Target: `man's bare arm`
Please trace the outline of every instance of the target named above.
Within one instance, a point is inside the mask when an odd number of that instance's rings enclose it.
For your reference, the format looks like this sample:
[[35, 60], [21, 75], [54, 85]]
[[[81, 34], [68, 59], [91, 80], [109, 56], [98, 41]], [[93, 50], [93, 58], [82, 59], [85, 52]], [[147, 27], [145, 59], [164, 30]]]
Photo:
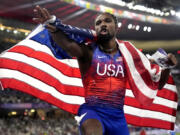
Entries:
[[[56, 43], [57, 44], [69, 54], [69, 55], [74, 56], [79, 58], [83, 56], [83, 51], [79, 44], [78, 44], [72, 40], [71, 40], [68, 38], [67, 37], [62, 31], [55, 29], [57, 28], [49, 24], [47, 24], [46, 27], [49, 31], [51, 34], [53, 39]], [[47, 10], [47, 9], [39, 7], [40, 6], [36, 6], [34, 10], [34, 12], [36, 16], [36, 18], [33, 18], [33, 20], [39, 23], [43, 24], [49, 20], [50, 20], [52, 16], [50, 14]]]

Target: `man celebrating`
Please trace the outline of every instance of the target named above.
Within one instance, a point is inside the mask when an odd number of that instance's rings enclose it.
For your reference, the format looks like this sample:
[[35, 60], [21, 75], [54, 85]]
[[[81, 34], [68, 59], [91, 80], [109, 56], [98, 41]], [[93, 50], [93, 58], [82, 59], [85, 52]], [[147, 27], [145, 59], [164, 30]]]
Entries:
[[[135, 52], [136, 49], [132, 48], [128, 42], [120, 42], [116, 40], [117, 26], [117, 20], [115, 16], [108, 13], [103, 13], [97, 16], [95, 20], [95, 30], [97, 39], [88, 46], [74, 41], [68, 38], [67, 35], [52, 22], [53, 18], [46, 9], [37, 6], [34, 11], [37, 16], [34, 20], [40, 23], [45, 23], [47, 28], [50, 32], [52, 36], [54, 41], [70, 55], [77, 58], [82, 78], [84, 89], [85, 87], [85, 104], [81, 105], [78, 114], [81, 118], [79, 123], [80, 125], [80, 133], [83, 135], [129, 135], [129, 133], [124, 115], [123, 107], [124, 103], [125, 92], [127, 80], [130, 83], [131, 87], [136, 86], [134, 92], [135, 95], [138, 99], [143, 98], [143, 101], [148, 102], [146, 98], [141, 97], [141, 94], [147, 94], [145, 93], [137, 94], [139, 84], [134, 84], [134, 80], [139, 79], [139, 76], [143, 78], [150, 77], [153, 81], [150, 83], [145, 81], [146, 84], [150, 86], [151, 89], [161, 89], [164, 85], [166, 81], [169, 74], [169, 69], [162, 70], [161, 73], [158, 65], [154, 66], [155, 72], [147, 71], [146, 73], [142, 72], [142, 74], [136, 74], [132, 62], [128, 61], [129, 57], [128, 54], [126, 57], [126, 50], [124, 44], [130, 51]], [[173, 54], [168, 54], [167, 58], [170, 65], [176, 65], [177, 61]], [[151, 67], [150, 62], [146, 60], [147, 66], [143, 67], [139, 64], [139, 68], [145, 69], [146, 68], [150, 69]], [[136, 61], [142, 63], [137, 58]], [[144, 58], [143, 54], [139, 55]], [[152, 92], [146, 92], [150, 94]]]

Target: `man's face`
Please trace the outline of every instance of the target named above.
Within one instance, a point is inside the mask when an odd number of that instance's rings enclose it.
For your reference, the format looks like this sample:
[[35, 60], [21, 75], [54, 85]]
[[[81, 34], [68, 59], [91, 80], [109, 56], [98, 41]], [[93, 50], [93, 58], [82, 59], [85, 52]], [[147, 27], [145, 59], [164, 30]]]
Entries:
[[95, 29], [98, 39], [99, 40], [103, 41], [104, 40], [109, 40], [113, 38], [116, 34], [116, 28], [117, 28], [115, 23], [111, 15], [106, 14], [102, 14], [98, 16], [95, 21]]

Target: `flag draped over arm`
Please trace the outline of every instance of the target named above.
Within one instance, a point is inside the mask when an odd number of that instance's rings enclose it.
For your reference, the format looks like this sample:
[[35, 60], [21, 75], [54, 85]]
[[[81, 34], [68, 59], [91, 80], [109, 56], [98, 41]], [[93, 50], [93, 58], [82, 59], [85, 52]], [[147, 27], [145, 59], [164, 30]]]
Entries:
[[125, 107], [124, 107], [126, 118], [128, 123], [135, 125], [142, 126], [155, 127], [169, 129], [173, 129], [176, 117], [177, 103], [177, 94], [176, 87], [173, 80], [172, 76], [169, 76], [169, 78], [166, 84], [162, 90], [158, 90], [158, 88], [161, 72], [161, 68], [157, 65], [151, 64], [145, 55], [144, 55], [130, 43], [126, 41], [127, 42], [121, 42], [119, 43], [119, 47], [124, 59], [125, 67], [127, 71], [128, 79], [129, 86], [127, 86], [125, 101]]
[[[84, 97], [84, 90], [78, 65], [76, 59], [71, 59], [71, 57], [53, 42], [47, 30], [40, 26], [39, 26], [25, 39], [13, 47], [8, 50], [4, 52], [0, 55], [0, 81], [3, 88], [10, 88], [24, 92], [32, 95], [43, 100], [52, 104], [73, 114], [77, 114], [80, 105], [85, 102]], [[150, 91], [152, 87], [145, 91], [138, 91], [139, 89], [132, 92], [132, 87], [142, 87], [143, 84], [141, 84], [138, 82], [134, 82], [130, 85], [127, 85], [124, 110], [127, 122], [132, 125], [141, 126], [153, 127], [167, 129], [174, 129], [174, 125], [176, 117], [177, 103], [177, 94], [176, 87], [172, 78], [170, 76], [168, 82], [162, 90], [158, 91]], [[136, 49], [132, 50], [134, 48], [127, 48], [132, 46], [124, 42], [124, 49], [130, 50], [127, 57], [131, 57], [137, 53], [140, 58], [143, 58]], [[142, 102], [150, 101], [153, 103], [149, 106], [144, 106], [138, 102], [141, 100]], [[144, 83], [148, 83], [146, 78], [141, 78]], [[124, 58], [127, 64], [126, 56], [123, 54]], [[138, 83], [133, 86], [131, 85], [134, 83]], [[156, 70], [152, 73], [158, 73]], [[151, 77], [151, 73], [147, 76]], [[132, 79], [134, 74], [131, 74]], [[149, 95], [146, 93], [152, 93]], [[144, 65], [142, 62], [142, 66]], [[129, 70], [131, 70], [129, 66]]]

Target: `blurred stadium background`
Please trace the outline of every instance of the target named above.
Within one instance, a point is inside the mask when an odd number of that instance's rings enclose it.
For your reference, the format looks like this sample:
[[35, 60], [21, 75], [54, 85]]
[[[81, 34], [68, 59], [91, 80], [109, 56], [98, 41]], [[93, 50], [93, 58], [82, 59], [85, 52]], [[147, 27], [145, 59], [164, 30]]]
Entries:
[[[162, 48], [169, 52], [175, 54], [178, 59], [179, 63], [177, 67], [171, 71], [175, 79], [178, 90], [180, 90], [180, 0], [106, 0], [0, 0], [0, 53], [14, 45], [26, 37], [29, 33], [37, 24], [32, 21], [33, 16], [33, 9], [35, 5], [39, 5], [48, 9], [50, 13], [55, 15], [62, 20], [64, 23], [85, 28], [93, 28], [95, 18], [98, 13], [106, 11], [115, 14], [118, 18], [118, 39], [131, 41], [131, 42], [145, 53], [153, 54], [158, 48]], [[78, 131], [77, 124], [72, 115], [69, 114], [51, 105], [24, 93], [9, 89], [0, 92], [0, 134], [3, 135], [78, 135]], [[180, 102], [178, 106], [176, 125], [175, 128], [175, 132], [171, 132], [171, 131], [147, 128], [134, 127], [129, 125], [130, 135], [143, 135], [143, 131], [144, 129], [147, 135], [157, 135], [180, 134], [180, 114], [179, 110]]]

